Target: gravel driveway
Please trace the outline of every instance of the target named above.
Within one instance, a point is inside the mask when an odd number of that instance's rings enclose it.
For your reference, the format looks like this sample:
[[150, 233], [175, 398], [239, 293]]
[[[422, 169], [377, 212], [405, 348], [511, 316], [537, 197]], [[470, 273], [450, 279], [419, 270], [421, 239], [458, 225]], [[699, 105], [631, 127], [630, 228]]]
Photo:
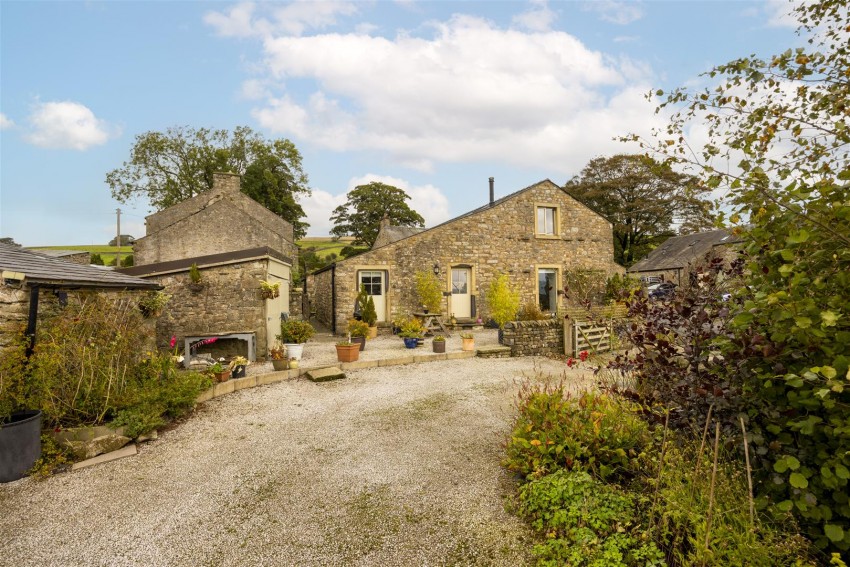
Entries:
[[[512, 489], [512, 479], [499, 466], [503, 441], [510, 424], [516, 381], [536, 370], [560, 375], [564, 364], [541, 358], [515, 359], [471, 359], [351, 371], [345, 381], [317, 384], [301, 379], [243, 391], [205, 403], [188, 421], [140, 448], [140, 455], [40, 481], [26, 479], [0, 486], [0, 563], [7, 565], [269, 565], [501, 565], [527, 565], [531, 533], [504, 509], [504, 498]], [[580, 388], [580, 374], [572, 373], [569, 378]]]

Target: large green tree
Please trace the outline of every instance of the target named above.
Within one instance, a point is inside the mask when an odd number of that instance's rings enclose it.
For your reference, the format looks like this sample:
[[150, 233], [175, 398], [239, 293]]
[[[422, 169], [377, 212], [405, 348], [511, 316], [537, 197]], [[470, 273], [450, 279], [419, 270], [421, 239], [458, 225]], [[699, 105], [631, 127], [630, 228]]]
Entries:
[[405, 202], [411, 198], [402, 189], [379, 182], [373, 182], [358, 186], [348, 193], [346, 203], [335, 208], [330, 219], [335, 223], [330, 233], [336, 236], [355, 236], [354, 244], [371, 247], [376, 240], [380, 227], [381, 220], [386, 216], [392, 226], [401, 226], [420, 227], [424, 226], [424, 219]]
[[704, 197], [710, 190], [694, 177], [677, 172], [651, 158], [641, 155], [620, 154], [609, 157], [598, 157], [590, 161], [578, 175], [565, 184], [565, 188], [577, 199], [606, 216], [614, 224], [615, 260], [628, 268], [660, 243], [674, 234], [677, 224], [680, 235], [713, 227], [712, 204]]
[[304, 220], [305, 214], [297, 199], [309, 195], [308, 179], [302, 168], [302, 158], [294, 144], [288, 139], [267, 140], [246, 126], [238, 126], [233, 131], [179, 126], [169, 128], [164, 132], [150, 131], [137, 136], [128, 160], [122, 166], [107, 173], [106, 180], [115, 199], [123, 203], [138, 197], [147, 198], [155, 210], [161, 210], [212, 188], [213, 172], [230, 171], [242, 175], [241, 191], [293, 225], [296, 240], [305, 236], [308, 225]]
[[[714, 86], [700, 90], [679, 89], [667, 94], [661, 108], [673, 112], [669, 125], [650, 140], [643, 140], [644, 147], [673, 162], [700, 170], [710, 184], [728, 192], [732, 223], [745, 242], [748, 278], [735, 299], [741, 306], [733, 318], [730, 336], [713, 347], [729, 361], [725, 367], [739, 383], [749, 405], [747, 413], [759, 496], [784, 512], [793, 512], [819, 546], [847, 553], [850, 548], [850, 275], [850, 61], [850, 11], [845, 0], [821, 0], [796, 6], [800, 34], [808, 38], [808, 46], [791, 49], [770, 58], [744, 57], [716, 67], [707, 73]], [[708, 142], [697, 149], [686, 142], [691, 126], [707, 130]]]

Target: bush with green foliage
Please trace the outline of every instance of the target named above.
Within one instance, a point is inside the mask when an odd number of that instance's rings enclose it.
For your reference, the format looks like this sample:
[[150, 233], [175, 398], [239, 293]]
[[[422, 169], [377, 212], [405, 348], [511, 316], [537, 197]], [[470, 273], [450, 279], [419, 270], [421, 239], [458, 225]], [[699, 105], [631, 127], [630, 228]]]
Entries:
[[134, 266], [134, 254], [130, 254], [126, 256], [121, 260], [121, 267], [130, 267]]
[[305, 343], [314, 335], [315, 330], [309, 322], [291, 319], [281, 322], [281, 333], [276, 338], [280, 341], [286, 344], [298, 344]]
[[558, 471], [528, 483], [520, 489], [519, 512], [531, 520], [532, 527], [545, 537], [544, 542], [533, 546], [540, 566], [558, 566], [562, 565], [604, 567], [664, 565], [663, 555], [651, 538], [646, 526], [642, 525], [637, 502], [640, 498], [608, 484], [601, 483], [585, 471]]
[[547, 320], [551, 318], [542, 312], [538, 304], [533, 302], [529, 302], [521, 307], [517, 313], [516, 320], [521, 321], [528, 321]]
[[490, 312], [490, 316], [499, 329], [503, 329], [505, 324], [516, 319], [520, 304], [520, 293], [516, 286], [511, 285], [508, 274], [499, 274], [491, 283], [486, 294], [486, 299]]
[[640, 280], [627, 274], [622, 275], [615, 273], [607, 279], [605, 286], [605, 294], [604, 298], [606, 302], [622, 301], [631, 297], [634, 293], [642, 288]]
[[172, 353], [145, 353], [139, 348], [151, 338], [134, 301], [128, 298], [110, 300], [97, 293], [73, 295], [64, 309], [41, 315], [34, 351], [28, 362], [24, 355], [26, 340], [22, 333], [17, 344], [4, 350], [0, 360], [0, 407], [3, 411], [12, 406], [42, 409], [45, 427], [70, 427], [107, 423], [116, 418], [123, 423], [128, 415], [145, 415], [146, 423], [158, 426], [164, 418], [176, 417], [192, 407], [199, 393], [212, 383], [204, 376], [191, 372], [178, 372]]
[[104, 261], [102, 257], [99, 253], [92, 253], [90, 256], [90, 264], [93, 265], [104, 265]]
[[628, 403], [604, 394], [584, 392], [574, 397], [566, 392], [563, 384], [544, 383], [540, 386], [527, 381], [521, 388], [518, 399], [519, 412], [506, 447], [505, 467], [529, 479], [541, 477], [560, 469], [575, 470], [589, 470], [602, 479], [631, 477], [639, 471], [647, 459], [646, 451], [652, 440], [650, 428], [628, 408]]
[[194, 284], [200, 284], [202, 281], [202, 276], [198, 267], [194, 262], [190, 267], [189, 272], [190, 281]]
[[[818, 0], [793, 6], [800, 32], [811, 45], [786, 50], [769, 58], [743, 57], [711, 69], [712, 86], [699, 90], [678, 89], [668, 94], [658, 111], [671, 114], [670, 122], [652, 141], [644, 141], [645, 149], [667, 158], [668, 162], [702, 171], [707, 186], [723, 190], [733, 211], [729, 218], [743, 239], [748, 258], [748, 290], [741, 290], [741, 308], [730, 325], [731, 335], [716, 346], [727, 362], [725, 375], [742, 381], [755, 449], [758, 491], [780, 510], [793, 511], [819, 547], [850, 553], [850, 410], [850, 167], [850, 130], [847, 126], [847, 102], [850, 98], [850, 51], [847, 47], [850, 13], [844, 0]], [[694, 147], [686, 132], [696, 123], [706, 132], [704, 145]]]
[[351, 318], [348, 322], [348, 332], [351, 337], [364, 338], [368, 337], [369, 331], [369, 325], [364, 321], [359, 321]]
[[399, 331], [398, 335], [403, 338], [424, 338], [425, 328], [421, 320], [415, 317], [409, 317], [398, 322]]
[[378, 318], [375, 305], [374, 300], [372, 296], [368, 296], [365, 306], [362, 313], [362, 317], [363, 321], [367, 323], [371, 327], [376, 326]]
[[440, 313], [442, 308], [443, 290], [443, 286], [440, 281], [434, 273], [426, 270], [415, 273], [415, 283], [418, 296], [420, 303], [426, 311], [434, 313]]

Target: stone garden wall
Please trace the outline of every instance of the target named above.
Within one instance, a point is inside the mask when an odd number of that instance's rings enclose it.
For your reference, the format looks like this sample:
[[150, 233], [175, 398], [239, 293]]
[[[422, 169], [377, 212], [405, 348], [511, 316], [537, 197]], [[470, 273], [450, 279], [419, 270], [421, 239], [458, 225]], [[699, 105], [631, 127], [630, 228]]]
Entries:
[[316, 319], [323, 325], [331, 330], [333, 322], [332, 298], [333, 290], [332, 286], [333, 276], [333, 270], [329, 269], [319, 273], [308, 275], [307, 282], [307, 288], [308, 302], [310, 310], [316, 312]]
[[527, 356], [553, 354], [564, 354], [564, 323], [562, 318], [542, 321], [518, 321], [506, 323], [503, 333], [503, 345], [511, 347], [511, 356]]

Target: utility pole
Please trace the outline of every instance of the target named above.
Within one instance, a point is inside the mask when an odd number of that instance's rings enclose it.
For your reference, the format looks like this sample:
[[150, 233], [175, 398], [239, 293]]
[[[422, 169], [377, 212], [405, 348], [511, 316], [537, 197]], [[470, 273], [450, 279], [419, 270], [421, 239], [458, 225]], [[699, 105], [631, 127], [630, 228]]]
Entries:
[[117, 221], [116, 250], [116, 259], [115, 264], [116, 268], [121, 266], [120, 258], [121, 236], [120, 227], [120, 223], [121, 209], [117, 207], [116, 211], [117, 215]]

